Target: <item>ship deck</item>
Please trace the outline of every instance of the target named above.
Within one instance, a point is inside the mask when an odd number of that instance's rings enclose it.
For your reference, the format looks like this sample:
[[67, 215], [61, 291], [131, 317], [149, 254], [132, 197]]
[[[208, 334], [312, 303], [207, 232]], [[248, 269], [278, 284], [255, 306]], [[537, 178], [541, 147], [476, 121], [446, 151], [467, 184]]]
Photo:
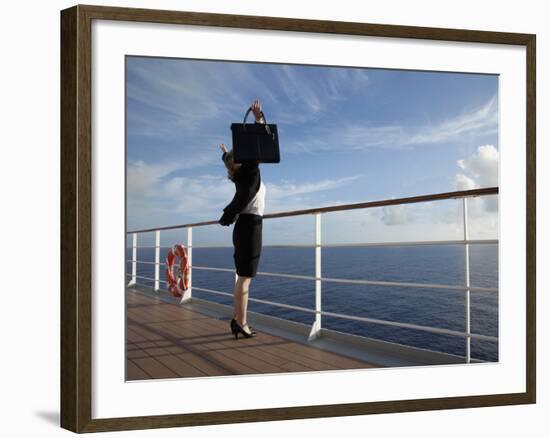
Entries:
[[380, 367], [378, 365], [293, 340], [267, 331], [261, 321], [257, 324], [250, 323], [258, 333], [256, 337], [235, 339], [229, 328], [229, 317], [218, 314], [217, 318], [207, 306], [193, 303], [181, 305], [141, 291], [135, 288], [129, 288], [127, 292], [127, 337], [126, 341], [127, 357], [127, 380], [133, 380], [269, 373], [299, 372], [367, 368]]

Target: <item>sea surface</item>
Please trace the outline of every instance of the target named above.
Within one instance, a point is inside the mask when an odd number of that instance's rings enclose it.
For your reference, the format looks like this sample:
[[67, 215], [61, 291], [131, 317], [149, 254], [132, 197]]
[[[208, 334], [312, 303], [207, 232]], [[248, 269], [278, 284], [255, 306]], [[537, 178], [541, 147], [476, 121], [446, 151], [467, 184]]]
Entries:
[[[322, 277], [456, 285], [465, 285], [465, 261], [463, 245], [432, 245], [426, 246], [370, 247], [322, 247]], [[322, 282], [322, 311], [456, 330], [465, 332], [465, 292], [453, 290]], [[430, 333], [423, 331], [323, 316], [322, 327], [340, 331], [427, 349], [465, 356], [465, 338]], [[315, 282], [311, 280], [284, 278], [258, 275], [252, 280], [249, 297], [315, 309]], [[282, 248], [263, 246], [258, 271], [315, 276], [315, 248]], [[470, 286], [498, 287], [498, 244], [472, 244], [470, 248]], [[471, 291], [471, 333], [498, 336], [498, 292], [479, 292]], [[233, 247], [218, 248], [193, 248], [193, 265], [233, 269]], [[235, 273], [194, 269], [192, 279], [193, 286], [231, 293], [235, 278]], [[249, 310], [309, 324], [315, 319], [313, 313], [286, 309], [249, 301]], [[471, 358], [498, 362], [498, 342], [471, 340]], [[193, 296], [233, 306], [232, 298], [193, 289]], [[154, 248], [137, 248], [137, 260], [154, 262]], [[154, 265], [137, 263], [137, 275], [154, 278]], [[138, 279], [138, 283], [152, 287], [153, 281]], [[165, 280], [164, 266], [160, 266], [160, 279]], [[161, 248], [162, 263], [169, 248]], [[127, 249], [127, 260], [131, 260], [131, 249]], [[131, 263], [127, 263], [127, 274], [131, 273]], [[161, 282], [161, 292], [165, 292], [167, 286]]]

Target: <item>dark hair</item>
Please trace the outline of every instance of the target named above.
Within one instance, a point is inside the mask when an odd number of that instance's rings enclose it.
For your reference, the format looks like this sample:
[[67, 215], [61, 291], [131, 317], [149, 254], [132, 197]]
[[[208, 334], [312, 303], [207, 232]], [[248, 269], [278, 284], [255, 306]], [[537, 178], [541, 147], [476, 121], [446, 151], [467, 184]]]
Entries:
[[234, 182], [236, 179], [238, 175], [238, 170], [240, 169], [241, 165], [241, 164], [235, 164], [233, 160], [234, 156], [232, 148], [229, 152], [224, 152], [222, 159], [228, 172], [227, 173], [227, 178]]

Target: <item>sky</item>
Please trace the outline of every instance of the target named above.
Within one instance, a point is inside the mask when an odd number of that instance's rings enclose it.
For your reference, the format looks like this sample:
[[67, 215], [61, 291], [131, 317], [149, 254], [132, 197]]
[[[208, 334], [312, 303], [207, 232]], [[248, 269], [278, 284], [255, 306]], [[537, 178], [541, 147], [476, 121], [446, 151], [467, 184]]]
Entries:
[[[223, 209], [232, 199], [236, 187], [227, 177], [221, 158], [220, 142], [231, 148], [231, 123], [241, 122], [247, 109], [255, 99], [259, 99], [268, 122], [278, 125], [281, 159], [279, 164], [261, 164], [261, 175], [266, 187], [266, 213], [412, 196], [499, 185], [498, 110], [498, 76], [462, 73], [411, 71], [362, 68], [140, 57], [126, 57], [126, 104], [127, 230], [220, 219]], [[459, 239], [463, 237], [462, 200], [451, 200], [322, 214], [322, 241], [326, 243], [344, 243]], [[264, 220], [264, 244], [291, 243], [312, 243], [314, 236], [314, 215]], [[498, 238], [498, 213], [497, 196], [469, 199], [470, 238]], [[193, 229], [193, 244], [199, 246], [231, 246], [231, 227], [213, 225]], [[176, 240], [186, 241], [180, 232], [162, 233], [161, 244], [172, 245]]]

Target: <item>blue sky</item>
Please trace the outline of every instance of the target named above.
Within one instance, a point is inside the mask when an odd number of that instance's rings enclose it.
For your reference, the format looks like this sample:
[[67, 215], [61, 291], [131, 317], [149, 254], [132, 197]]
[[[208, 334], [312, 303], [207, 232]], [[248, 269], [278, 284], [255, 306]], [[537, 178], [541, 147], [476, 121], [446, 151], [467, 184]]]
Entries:
[[[230, 123], [241, 121], [246, 110], [254, 99], [259, 98], [268, 121], [278, 125], [281, 153], [280, 164], [261, 164], [262, 177], [267, 188], [265, 213], [498, 185], [498, 76], [488, 75], [259, 63], [127, 57], [127, 228], [132, 229], [217, 219], [234, 194], [234, 186], [227, 178], [220, 156], [219, 142], [231, 147]], [[365, 210], [322, 216], [326, 239], [333, 241], [426, 240], [433, 238], [460, 238], [461, 226], [457, 200], [397, 207]], [[264, 234], [266, 243], [309, 242], [312, 237], [312, 216], [265, 221]], [[480, 236], [494, 237], [498, 229], [496, 199], [475, 199], [471, 207], [472, 231]], [[202, 243], [210, 245], [231, 245], [229, 227], [213, 226], [194, 231]]]

